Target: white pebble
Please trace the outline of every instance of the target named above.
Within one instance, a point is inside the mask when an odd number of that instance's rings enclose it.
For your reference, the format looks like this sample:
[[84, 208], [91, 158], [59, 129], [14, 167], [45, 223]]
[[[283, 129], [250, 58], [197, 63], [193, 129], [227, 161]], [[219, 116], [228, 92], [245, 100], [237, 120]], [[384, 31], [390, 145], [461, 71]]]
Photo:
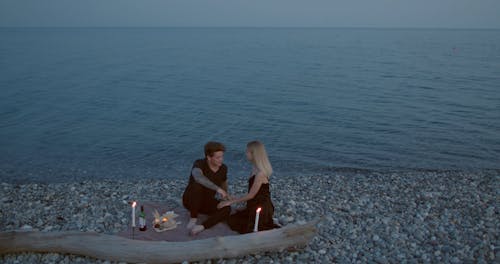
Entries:
[[33, 230], [33, 227], [29, 225], [25, 224], [27, 225], [23, 225], [21, 228], [21, 230], [25, 231], [29, 231]]

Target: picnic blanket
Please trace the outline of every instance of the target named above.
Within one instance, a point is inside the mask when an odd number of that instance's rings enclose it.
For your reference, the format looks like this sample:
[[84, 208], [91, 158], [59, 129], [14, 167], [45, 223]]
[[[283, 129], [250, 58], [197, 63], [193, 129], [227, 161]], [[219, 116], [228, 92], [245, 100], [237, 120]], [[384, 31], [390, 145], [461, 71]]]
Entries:
[[[144, 210], [146, 215], [147, 231], [139, 231], [139, 227], [136, 227], [132, 235], [132, 229], [130, 226], [126, 229], [121, 231], [117, 235], [122, 237], [131, 238], [139, 240], [158, 241], [189, 241], [199, 239], [204, 239], [212, 237], [234, 235], [239, 234], [236, 232], [231, 230], [225, 222], [219, 223], [211, 228], [203, 231], [195, 236], [191, 236], [186, 226], [190, 218], [189, 211], [178, 201], [169, 199], [161, 202], [154, 202], [150, 201], [146, 202], [138, 202], [137, 207], [140, 211], [140, 206], [144, 206]], [[154, 230], [152, 222], [154, 220], [153, 213], [156, 209], [161, 215], [167, 211], [174, 211], [178, 216], [175, 220], [180, 223], [175, 229], [162, 232], [158, 232]], [[208, 216], [201, 214], [198, 217], [198, 224], [201, 224]], [[136, 223], [138, 223], [138, 219], [136, 219]], [[137, 212], [135, 217], [138, 217]]]

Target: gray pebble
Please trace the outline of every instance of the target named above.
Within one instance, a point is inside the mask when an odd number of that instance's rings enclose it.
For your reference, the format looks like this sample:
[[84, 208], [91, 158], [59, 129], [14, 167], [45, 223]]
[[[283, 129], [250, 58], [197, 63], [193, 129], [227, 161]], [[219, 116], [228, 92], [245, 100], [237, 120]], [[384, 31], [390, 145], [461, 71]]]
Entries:
[[[241, 263], [272, 262], [287, 263], [329, 262], [428, 263], [438, 262], [463, 263], [494, 263], [499, 258], [494, 245], [498, 235], [498, 209], [494, 204], [498, 196], [495, 187], [499, 179], [498, 172], [402, 172], [398, 173], [374, 173], [347, 175], [336, 173], [317, 175], [302, 175], [300, 179], [292, 177], [272, 177], [271, 193], [275, 208], [275, 215], [283, 225], [312, 220], [322, 215], [324, 218], [318, 227], [318, 234], [308, 247], [297, 252], [261, 253], [258, 257], [248, 256], [233, 259], [221, 260], [217, 263]], [[28, 184], [16, 186], [4, 183], [0, 185], [3, 225], [0, 225], [0, 231], [23, 230], [41, 230], [45, 232], [76, 230], [89, 230], [113, 234], [129, 226], [130, 199], [158, 200], [172, 197], [180, 199], [186, 180], [167, 179], [141, 182], [117, 181], [50, 184]], [[0, 255], [0, 262], [11, 263], [48, 263], [52, 262], [73, 263], [103, 263], [97, 260], [69, 255], [27, 254]], [[231, 179], [229, 188], [237, 193], [246, 193], [246, 179]]]

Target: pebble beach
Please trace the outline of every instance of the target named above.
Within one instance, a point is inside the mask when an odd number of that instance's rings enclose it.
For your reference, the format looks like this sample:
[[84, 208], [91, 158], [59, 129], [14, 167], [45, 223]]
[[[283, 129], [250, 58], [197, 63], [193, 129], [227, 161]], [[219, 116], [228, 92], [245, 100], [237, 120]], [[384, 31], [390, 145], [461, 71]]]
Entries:
[[[271, 177], [271, 191], [275, 209], [275, 216], [281, 224], [300, 223], [322, 217], [318, 227], [318, 233], [308, 246], [298, 251], [265, 252], [232, 259], [215, 259], [200, 261], [202, 263], [500, 263], [499, 241], [500, 221], [499, 212], [500, 170], [484, 170], [475, 172], [451, 171], [375, 172], [345, 173], [336, 172], [294, 177]], [[45, 232], [77, 230], [113, 234], [125, 229], [130, 225], [130, 200], [159, 201], [170, 199], [179, 200], [187, 183], [186, 179], [151, 180], [142, 181], [124, 180], [109, 180], [43, 184], [38, 183], [22, 184], [0, 183], [0, 231], [31, 230]], [[82, 256], [52, 253], [44, 254], [23, 253], [0, 255], [0, 263], [110, 263], [110, 261]], [[246, 193], [247, 179], [229, 179], [230, 194], [239, 195]]]

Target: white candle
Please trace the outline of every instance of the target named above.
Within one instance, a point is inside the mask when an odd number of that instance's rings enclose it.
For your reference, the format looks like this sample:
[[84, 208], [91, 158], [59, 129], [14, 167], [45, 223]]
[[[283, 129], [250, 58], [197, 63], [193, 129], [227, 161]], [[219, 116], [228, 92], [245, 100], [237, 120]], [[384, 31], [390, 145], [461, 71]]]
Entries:
[[258, 225], [259, 219], [261, 208], [259, 207], [256, 211], [255, 223], [254, 224], [254, 230], [252, 231], [257, 232], [258, 230]]
[[136, 203], [134, 200], [132, 203], [132, 227], [136, 227], [135, 220], [135, 211]]

